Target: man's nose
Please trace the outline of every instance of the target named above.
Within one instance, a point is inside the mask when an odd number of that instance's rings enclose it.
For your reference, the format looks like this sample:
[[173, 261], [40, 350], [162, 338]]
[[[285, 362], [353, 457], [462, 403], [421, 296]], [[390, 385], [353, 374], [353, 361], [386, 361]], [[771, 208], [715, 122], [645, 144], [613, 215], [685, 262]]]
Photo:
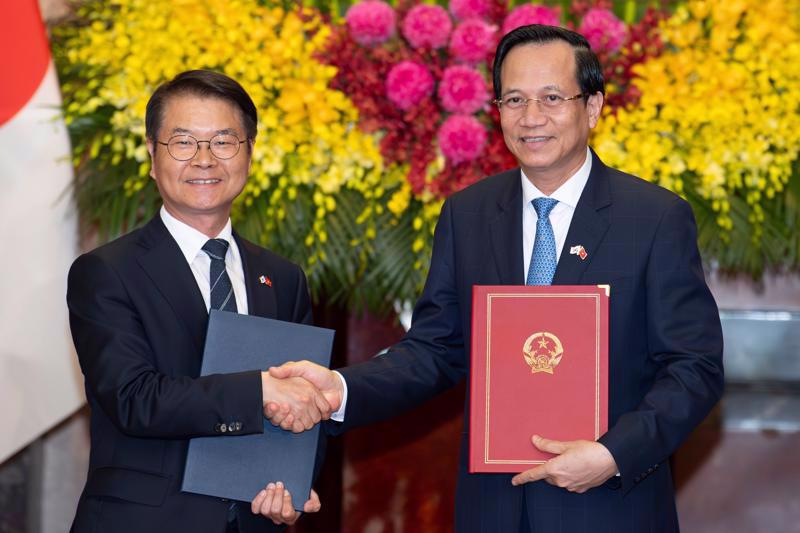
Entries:
[[213, 166], [217, 161], [210, 149], [210, 141], [198, 141], [198, 147], [197, 152], [192, 160], [193, 164], [204, 167]]
[[519, 121], [524, 125], [534, 126], [543, 124], [548, 118], [547, 114], [543, 112], [541, 104], [534, 100], [529, 100], [526, 105], [521, 111], [522, 115]]

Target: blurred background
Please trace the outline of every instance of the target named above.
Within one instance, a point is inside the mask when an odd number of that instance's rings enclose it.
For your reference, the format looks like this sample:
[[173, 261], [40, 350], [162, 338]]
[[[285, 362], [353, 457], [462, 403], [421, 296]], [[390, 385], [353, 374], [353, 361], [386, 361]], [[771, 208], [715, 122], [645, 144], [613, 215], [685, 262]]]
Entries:
[[[604, 162], [674, 190], [693, 204], [708, 280], [720, 308], [725, 338], [726, 391], [721, 403], [672, 458], [683, 532], [800, 532], [800, 275], [800, 161], [800, 0], [573, 1], [529, 2], [499, 0], [293, 1], [241, 0], [2, 0], [0, 78], [0, 220], [14, 258], [3, 262], [0, 293], [0, 533], [48, 533], [68, 530], [88, 464], [88, 429], [81, 377], [69, 336], [64, 299], [67, 268], [76, 255], [148, 221], [160, 205], [144, 147], [144, 105], [156, 86], [183, 70], [206, 67], [223, 71], [241, 82], [258, 105], [260, 121], [250, 182], [234, 207], [234, 223], [242, 234], [303, 265], [309, 277], [317, 324], [337, 329], [334, 366], [365, 360], [398, 339], [427, 273], [433, 229], [444, 197], [483, 177], [516, 165], [503, 143], [492, 98], [490, 73], [495, 45], [504, 32], [528, 23], [560, 24], [585, 34], [604, 64], [608, 93], [603, 117], [590, 142]], [[464, 390], [462, 385], [411, 413], [333, 440], [318, 487], [324, 511], [302, 519], [291, 531], [389, 533], [450, 531]]]

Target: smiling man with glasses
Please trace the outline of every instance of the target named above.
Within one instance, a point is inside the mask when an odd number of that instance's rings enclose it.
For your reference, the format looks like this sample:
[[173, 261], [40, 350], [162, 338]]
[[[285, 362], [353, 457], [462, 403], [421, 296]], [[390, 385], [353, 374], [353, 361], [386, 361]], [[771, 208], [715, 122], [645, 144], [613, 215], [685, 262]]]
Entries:
[[[149, 100], [146, 112], [146, 141], [152, 164], [150, 173], [164, 202], [161, 211], [142, 228], [79, 257], [70, 269], [67, 299], [72, 333], [86, 386], [86, 396], [91, 409], [91, 448], [89, 473], [72, 528], [72, 532], [147, 533], [263, 533], [280, 530], [278, 523], [293, 523], [298, 516], [279, 484], [254, 496], [253, 508], [266, 516], [252, 513], [250, 505], [180, 491], [189, 438], [263, 433], [263, 411], [268, 401], [281, 401], [296, 415], [293, 431], [307, 429], [330, 415], [331, 407], [314, 387], [299, 378], [289, 383], [258, 371], [199, 377], [209, 309], [264, 316], [286, 321], [311, 323], [311, 307], [305, 276], [296, 265], [240, 237], [231, 227], [230, 209], [247, 182], [257, 127], [256, 107], [239, 83], [220, 73], [199, 70], [184, 72], [159, 87]], [[312, 513], [321, 507], [314, 491], [304, 510]], [[258, 282], [264, 275], [272, 279], [271, 287]]]
[[[558, 442], [545, 435], [533, 437], [530, 445], [557, 455], [544, 464], [518, 475], [467, 473], [468, 432], [464, 431], [456, 497], [455, 528], [456, 533], [600, 533], [673, 533], [679, 530], [668, 458], [717, 403], [723, 389], [722, 334], [716, 305], [705, 281], [696, 242], [696, 228], [690, 205], [674, 193], [604, 165], [588, 144], [589, 134], [600, 119], [605, 96], [601, 65], [583, 36], [562, 28], [534, 24], [513, 30], [498, 44], [492, 78], [505, 141], [520, 167], [487, 178], [453, 195], [445, 202], [436, 228], [429, 274], [407, 336], [378, 357], [335, 373], [307, 362], [291, 363], [270, 372], [277, 377], [304, 376], [329, 394], [346, 397], [343, 422], [325, 422], [329, 432], [337, 433], [389, 417], [416, 405], [464, 379], [469, 371], [473, 285], [569, 284], [610, 284], [609, 431], [597, 441]], [[280, 411], [267, 405], [273, 424], [287, 424]], [[541, 431], [531, 426], [531, 436]]]

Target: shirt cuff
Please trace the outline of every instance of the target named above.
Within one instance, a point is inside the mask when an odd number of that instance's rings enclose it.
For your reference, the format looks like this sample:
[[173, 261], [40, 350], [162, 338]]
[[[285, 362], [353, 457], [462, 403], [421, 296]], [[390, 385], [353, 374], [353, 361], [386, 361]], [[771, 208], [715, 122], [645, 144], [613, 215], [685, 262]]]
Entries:
[[343, 422], [348, 396], [348, 389], [346, 381], [342, 375], [338, 371], [334, 370], [333, 372], [338, 376], [341, 381], [343, 388], [342, 402], [338, 410], [331, 414], [331, 420], [338, 422]]

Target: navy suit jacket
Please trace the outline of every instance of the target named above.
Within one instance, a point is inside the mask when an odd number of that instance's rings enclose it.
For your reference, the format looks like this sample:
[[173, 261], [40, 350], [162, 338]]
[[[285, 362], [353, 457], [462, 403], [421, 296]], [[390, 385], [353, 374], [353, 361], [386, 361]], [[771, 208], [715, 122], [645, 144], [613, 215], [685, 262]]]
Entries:
[[[609, 431], [599, 440], [611, 451], [621, 475], [583, 494], [574, 494], [541, 481], [513, 488], [508, 474], [467, 474], [467, 415], [462, 440], [456, 502], [456, 532], [461, 533], [520, 532], [521, 506], [524, 498], [530, 522], [521, 529], [536, 532], [674, 533], [678, 527], [668, 458], [718, 400], [723, 389], [722, 338], [717, 307], [706, 284], [696, 243], [696, 226], [689, 204], [670, 191], [605, 166], [592, 151], [592, 169], [570, 225], [552, 284], [611, 284], [610, 319]], [[484, 179], [446, 200], [436, 228], [430, 269], [423, 294], [415, 307], [413, 325], [405, 337], [385, 354], [361, 364], [341, 369], [350, 391], [343, 425], [328, 425], [333, 433], [388, 417], [412, 407], [460, 381], [469, 374], [472, 285], [524, 284], [522, 245], [522, 191], [518, 169]], [[582, 245], [589, 254], [585, 260], [568, 253], [569, 246]]]
[[[67, 296], [71, 330], [85, 382], [86, 396], [91, 409], [91, 447], [88, 479], [79, 502], [72, 530], [76, 532], [153, 533], [193, 532], [224, 533], [230, 501], [180, 491], [187, 446], [191, 437], [219, 435], [220, 424], [241, 423], [241, 430], [232, 434], [249, 434], [263, 432], [261, 379], [259, 371], [199, 377], [208, 313], [194, 276], [180, 249], [157, 214], [146, 226], [78, 258], [70, 269]], [[249, 314], [310, 324], [311, 310], [305, 277], [299, 267], [235, 235], [243, 262]], [[250, 514], [249, 505], [238, 504], [242, 532], [263, 532], [277, 530], [270, 520]], [[272, 287], [257, 282], [260, 275], [271, 277]]]

